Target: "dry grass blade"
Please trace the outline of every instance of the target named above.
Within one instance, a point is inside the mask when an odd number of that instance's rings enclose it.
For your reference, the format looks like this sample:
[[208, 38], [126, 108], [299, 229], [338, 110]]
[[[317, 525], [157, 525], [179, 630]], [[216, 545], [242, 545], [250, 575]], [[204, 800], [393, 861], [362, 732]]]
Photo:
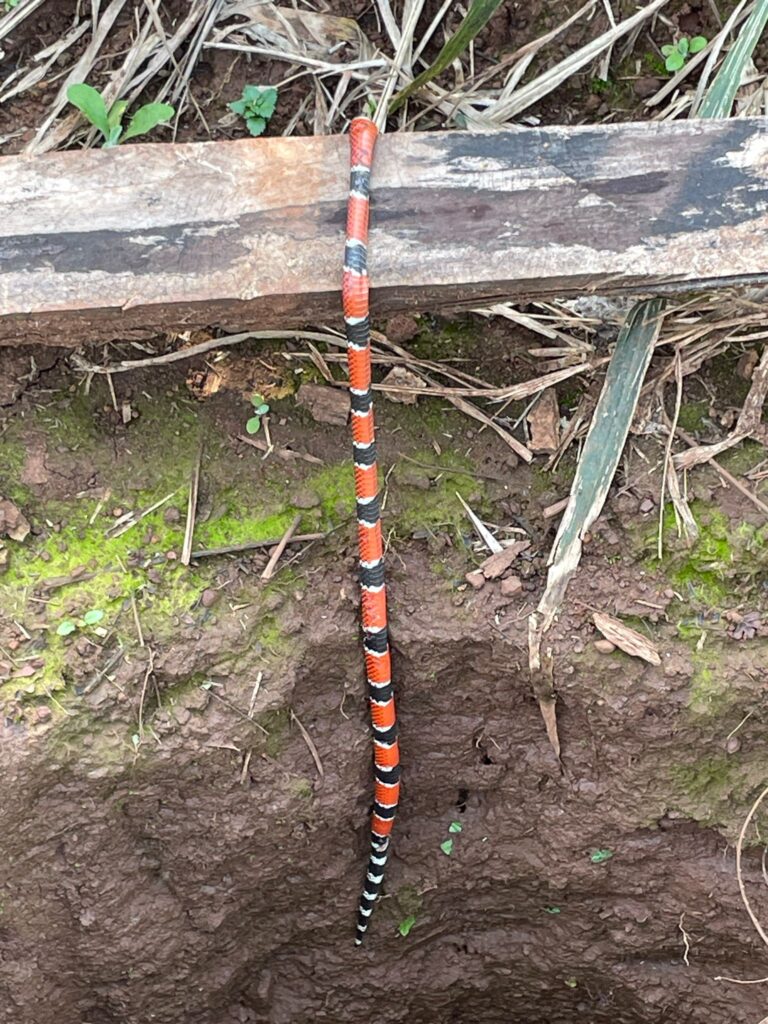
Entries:
[[661, 665], [661, 658], [654, 644], [635, 630], [628, 627], [618, 619], [605, 613], [595, 612], [593, 616], [593, 621], [596, 627], [604, 637], [620, 649], [631, 656], [638, 657], [655, 666]]
[[508, 98], [493, 105], [482, 118], [483, 121], [498, 124], [515, 117], [548, 94], [583, 67], [591, 62], [620, 38], [632, 31], [664, 6], [668, 0], [653, 0], [638, 12], [611, 28], [596, 39], [591, 41], [545, 72], [526, 85], [514, 91]]
[[489, 550], [494, 554], [499, 554], [505, 550], [502, 546], [490, 532], [458, 492], [455, 492], [457, 497], [464, 508], [478, 536]]
[[529, 618], [529, 660], [532, 673], [538, 673], [541, 667], [540, 656], [542, 638], [560, 609], [569, 580], [580, 562], [583, 537], [601, 511], [621, 455], [638, 401], [643, 381], [660, 330], [663, 299], [654, 299], [638, 303], [630, 313], [619, 337], [585, 443], [573, 483], [569, 503], [562, 520], [550, 555], [547, 585], [536, 611]]

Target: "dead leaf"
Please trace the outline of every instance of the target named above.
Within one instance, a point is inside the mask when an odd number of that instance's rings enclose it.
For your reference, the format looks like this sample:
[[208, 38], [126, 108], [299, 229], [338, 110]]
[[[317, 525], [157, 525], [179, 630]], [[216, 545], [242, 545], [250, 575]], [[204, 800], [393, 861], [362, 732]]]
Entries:
[[530, 548], [531, 544], [529, 540], [515, 542], [487, 558], [481, 563], [480, 568], [486, 579], [497, 579], [506, 571], [521, 553]]
[[657, 666], [661, 664], [661, 658], [655, 646], [646, 638], [617, 619], [604, 613], [594, 612], [592, 621], [605, 638], [629, 655], [641, 658], [649, 663]]
[[316, 422], [339, 426], [345, 426], [349, 415], [349, 397], [345, 392], [329, 387], [313, 384], [304, 384], [299, 389], [296, 395], [297, 404], [306, 407]]
[[30, 524], [19, 508], [9, 499], [0, 499], [0, 536], [7, 536], [16, 541], [23, 542], [30, 532]]
[[554, 452], [559, 447], [559, 409], [556, 394], [552, 387], [544, 391], [527, 417], [531, 434], [530, 449], [535, 452], [546, 453]]
[[[423, 379], [402, 366], [395, 366], [383, 379], [382, 384], [391, 386], [426, 389], [427, 385]], [[411, 393], [403, 393], [384, 391], [385, 398], [391, 402], [412, 405], [416, 404], [419, 396]]]

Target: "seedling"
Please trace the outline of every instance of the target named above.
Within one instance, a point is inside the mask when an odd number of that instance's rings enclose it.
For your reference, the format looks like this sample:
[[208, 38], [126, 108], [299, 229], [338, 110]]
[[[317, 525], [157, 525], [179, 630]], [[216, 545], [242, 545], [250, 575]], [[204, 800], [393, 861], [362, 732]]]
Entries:
[[19, 6], [21, 0], [3, 0], [3, 7], [5, 12], [9, 12]]
[[[104, 611], [100, 609], [91, 609], [85, 613], [81, 619], [72, 620], [66, 619], [59, 624], [56, 631], [57, 635], [64, 637], [68, 636], [80, 629], [97, 626], [104, 617]], [[104, 630], [96, 629], [96, 633], [104, 633]]]
[[460, 822], [456, 821], [452, 821], [449, 827], [449, 833], [460, 833], [462, 830], [462, 826]]
[[446, 856], [450, 856], [452, 852], [454, 843], [453, 839], [449, 838], [440, 844], [440, 849]]
[[123, 127], [123, 118], [129, 103], [125, 100], [117, 100], [108, 111], [102, 95], [94, 88], [84, 83], [73, 83], [67, 90], [68, 99], [104, 137], [103, 148], [111, 148], [131, 138], [145, 134], [160, 124], [168, 121], [174, 116], [175, 108], [168, 103], [149, 103], [139, 108], [131, 119], [127, 127]]
[[277, 89], [272, 87], [264, 88], [253, 85], [245, 85], [240, 99], [228, 104], [229, 108], [244, 119], [251, 135], [258, 136], [263, 133], [274, 112], [277, 100]]
[[416, 916], [408, 916], [399, 923], [398, 930], [401, 936], [406, 937], [409, 933], [416, 922]]
[[262, 396], [258, 394], [254, 394], [251, 398], [251, 402], [253, 407], [253, 414], [248, 420], [246, 424], [246, 430], [248, 434], [255, 434], [260, 430], [261, 424], [261, 418], [268, 413], [270, 408]]
[[614, 855], [613, 851], [606, 849], [597, 849], [590, 856], [591, 863], [598, 864], [603, 863], [612, 858]]
[[691, 56], [701, 51], [707, 44], [708, 40], [702, 36], [697, 36], [690, 39], [684, 36], [675, 43], [662, 46], [661, 51], [665, 58], [665, 66], [668, 72], [672, 73], [680, 70]]

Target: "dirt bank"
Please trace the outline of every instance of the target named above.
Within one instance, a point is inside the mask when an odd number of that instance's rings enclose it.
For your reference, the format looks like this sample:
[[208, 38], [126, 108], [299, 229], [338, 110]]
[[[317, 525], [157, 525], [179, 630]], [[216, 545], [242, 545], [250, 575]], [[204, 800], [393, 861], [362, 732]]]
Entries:
[[[394, 650], [406, 778], [393, 858], [366, 948], [354, 950], [352, 932], [367, 840], [370, 754], [359, 645], [349, 462], [345, 427], [317, 424], [291, 393], [302, 378], [262, 347], [215, 363], [228, 385], [203, 402], [207, 365], [114, 376], [116, 413], [105, 378], [77, 376], [59, 352], [4, 412], [0, 493], [22, 511], [32, 530], [23, 542], [6, 539], [8, 566], [0, 577], [3, 800], [0, 804], [0, 1021], [9, 1024], [201, 1024], [384, 1021], [657, 1024], [756, 1024], [766, 1012], [763, 988], [714, 980], [764, 976], [764, 954], [739, 901], [733, 841], [765, 777], [766, 532], [752, 511], [704, 469], [690, 480], [703, 539], [693, 553], [679, 549], [669, 528], [665, 561], [654, 561], [653, 475], [633, 447], [552, 638], [564, 763], [555, 760], [526, 677], [526, 618], [539, 594], [553, 527], [541, 510], [567, 491], [570, 471], [518, 466], [502, 444], [432, 398], [411, 408], [379, 402]], [[279, 536], [298, 512], [301, 531], [329, 533], [325, 540], [292, 550], [273, 582], [262, 582], [263, 550], [180, 565], [188, 486], [202, 445], [195, 550]], [[494, 581], [475, 592], [463, 577], [481, 559], [455, 491], [501, 528], [526, 532], [532, 544], [514, 567], [523, 589], [509, 598]], [[595, 649], [593, 610], [615, 613], [658, 645], [662, 666]], [[239, 440], [256, 389], [269, 400], [271, 439], [299, 457], [268, 457]], [[750, 832], [744, 879], [757, 913], [768, 917], [758, 837]], [[520, 357], [514, 335], [494, 339], [498, 374]], [[165, 499], [163, 505], [121, 534], [126, 515]], [[449, 344], [470, 359], [468, 334], [454, 331]], [[759, 459], [749, 447], [734, 454], [736, 472]], [[563, 412], [579, 397], [562, 393]]]

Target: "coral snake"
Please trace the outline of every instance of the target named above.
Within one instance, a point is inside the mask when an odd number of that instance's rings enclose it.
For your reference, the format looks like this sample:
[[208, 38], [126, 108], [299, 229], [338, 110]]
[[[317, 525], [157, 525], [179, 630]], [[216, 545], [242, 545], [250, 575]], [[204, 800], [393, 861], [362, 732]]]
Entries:
[[371, 164], [378, 130], [373, 120], [359, 116], [350, 125], [350, 188], [348, 201], [343, 278], [343, 306], [347, 343], [352, 436], [359, 549], [363, 644], [373, 733], [375, 789], [371, 826], [371, 852], [358, 912], [356, 944], [362, 943], [383, 878], [399, 796], [400, 763], [388, 636], [384, 559], [372, 399], [369, 302], [367, 253]]

